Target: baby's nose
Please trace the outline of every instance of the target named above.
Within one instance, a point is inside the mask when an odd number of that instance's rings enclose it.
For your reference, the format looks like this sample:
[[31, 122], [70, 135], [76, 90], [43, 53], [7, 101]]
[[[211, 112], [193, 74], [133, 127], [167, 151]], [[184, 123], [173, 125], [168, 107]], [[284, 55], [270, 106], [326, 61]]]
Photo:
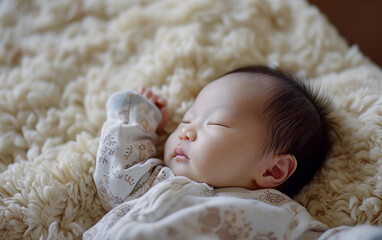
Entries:
[[196, 133], [196, 131], [188, 127], [183, 127], [185, 128], [182, 128], [179, 135], [179, 139], [182, 140], [186, 140], [195, 141], [197, 136]]

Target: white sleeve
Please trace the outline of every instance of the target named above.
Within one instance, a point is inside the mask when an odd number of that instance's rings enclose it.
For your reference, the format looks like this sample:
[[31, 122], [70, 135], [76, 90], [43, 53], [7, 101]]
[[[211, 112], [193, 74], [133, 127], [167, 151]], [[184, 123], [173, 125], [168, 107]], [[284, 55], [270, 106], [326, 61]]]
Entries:
[[358, 239], [367, 240], [373, 240], [382, 239], [382, 227], [378, 226], [367, 225], [347, 226], [342, 226], [334, 228], [329, 229], [326, 225], [318, 221], [313, 219], [305, 209], [298, 213], [291, 223], [289, 229], [294, 228], [294, 233], [298, 234], [290, 239], [319, 240], [360, 240]]
[[355, 226], [345, 226], [334, 228], [331, 229], [325, 232], [318, 240], [360, 240], [358, 239], [367, 240], [381, 240], [382, 238], [382, 227], [380, 226], [364, 225], [359, 225]]
[[154, 142], [157, 136], [155, 132], [162, 118], [160, 110], [150, 101], [138, 94], [129, 91], [114, 93], [109, 99], [106, 106], [107, 115], [107, 119], [102, 128], [100, 143], [97, 154], [96, 168], [93, 176], [97, 187], [98, 194], [101, 200], [103, 207], [107, 210], [111, 209], [124, 201], [147, 182], [155, 168], [163, 163], [158, 159], [151, 159], [147, 161], [155, 152], [155, 147]]

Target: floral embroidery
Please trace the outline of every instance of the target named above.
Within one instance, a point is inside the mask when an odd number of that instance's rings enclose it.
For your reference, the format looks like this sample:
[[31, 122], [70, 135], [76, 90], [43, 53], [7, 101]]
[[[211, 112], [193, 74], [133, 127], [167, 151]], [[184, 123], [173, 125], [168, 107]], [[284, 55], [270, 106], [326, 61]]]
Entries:
[[135, 184], [135, 179], [128, 175], [126, 175], [124, 179], [124, 180], [130, 184], [130, 186], [136, 185]]
[[123, 177], [123, 174], [119, 174], [118, 171], [118, 169], [115, 169], [115, 171], [113, 166], [110, 168], [112, 168], [111, 171], [114, 177], [120, 179]]
[[99, 158], [99, 162], [103, 163], [107, 163], [108, 161], [107, 159], [114, 154], [114, 151], [111, 149], [107, 147], [103, 147], [103, 149], [101, 151], [101, 156]]
[[154, 133], [155, 129], [152, 127], [159, 123], [159, 121], [155, 120], [155, 116], [154, 116], [156, 111], [150, 105], [143, 101], [136, 105], [136, 107], [138, 114], [137, 118], [138, 128], [142, 130], [142, 131], [146, 133], [150, 132]]
[[110, 191], [108, 175], [103, 175], [103, 179], [102, 177], [98, 182], [99, 187], [98, 192], [104, 196], [104, 198], [108, 199], [115, 204], [119, 204], [123, 202], [122, 198], [118, 196], [112, 195], [114, 194]]
[[103, 163], [107, 163], [110, 156], [114, 155], [114, 151], [112, 148], [116, 143], [115, 137], [111, 136], [112, 135], [107, 135], [103, 140], [102, 148], [101, 149], [101, 153], [98, 159], [98, 162]]
[[123, 202], [122, 198], [118, 196], [114, 196], [111, 198], [113, 203], [116, 204], [121, 204], [119, 203]]
[[267, 192], [266, 190], [265, 195], [262, 195], [258, 198], [262, 201], [267, 202], [273, 204], [279, 204], [285, 200], [287, 199], [283, 196], [283, 195], [268, 191]]
[[210, 232], [216, 227], [220, 225], [221, 219], [219, 211], [219, 209], [214, 207], [215, 208], [207, 208], [205, 212], [201, 213], [199, 216], [199, 221], [201, 224], [203, 233], [204, 232]]
[[128, 124], [129, 122], [130, 114], [130, 110], [131, 106], [129, 105], [125, 107], [127, 108], [123, 110], [118, 114], [118, 118], [125, 124]]
[[104, 138], [103, 143], [103, 144], [109, 147], [111, 147], [115, 145], [116, 143], [115, 137], [110, 135], [108, 135]]
[[201, 227], [202, 232], [209, 233], [214, 233], [220, 239], [224, 239], [228, 240], [233, 239], [246, 239], [249, 235], [252, 230], [250, 223], [243, 217], [244, 211], [238, 212], [234, 210], [226, 210], [223, 212], [218, 208], [212, 207], [207, 209], [207, 211], [199, 215], [199, 220]]
[[138, 122], [139, 126], [137, 127], [140, 127], [143, 131], [144, 132], [149, 132], [150, 128], [149, 130], [149, 121], [147, 119], [143, 119]]
[[130, 186], [136, 185], [135, 184], [135, 180], [132, 176], [125, 174], [127, 175], [121, 174], [120, 174], [118, 169], [115, 169], [115, 171], [113, 166], [110, 168], [112, 168], [111, 171], [114, 177], [118, 179], [122, 179], [130, 184]]
[[299, 222], [297, 219], [295, 219], [290, 223], [289, 228], [291, 230], [293, 230], [298, 226]]
[[133, 152], [133, 148], [130, 144], [130, 146], [126, 148], [126, 151], [124, 155], [123, 155], [125, 158], [125, 160], [129, 160], [128, 159]]
[[293, 204], [293, 205], [290, 206], [292, 212], [297, 215], [298, 206], [297, 208], [297, 206]]
[[151, 142], [143, 142], [138, 146], [139, 154], [139, 161], [144, 161], [148, 159], [155, 151], [155, 150]]
[[100, 189], [99, 189], [102, 194], [106, 195], [107, 191], [107, 188], [109, 184], [108, 177], [107, 175], [103, 175], [103, 178], [100, 179], [99, 182]]
[[[130, 146], [126, 148], [126, 153], [122, 156], [124, 156], [126, 161], [128, 161], [128, 159], [130, 156], [134, 151], [134, 147], [130, 145]], [[129, 162], [125, 165], [124, 169], [128, 169], [133, 166], [137, 164], [138, 163], [140, 162], [138, 161], [132, 161], [134, 162]], [[134, 157], [133, 158], [134, 160]]]
[[99, 223], [106, 226], [105, 229], [109, 229], [113, 226], [114, 226], [117, 221], [118, 221], [129, 212], [131, 208], [129, 204], [130, 203], [123, 203], [114, 208], [103, 217]]
[[94, 239], [98, 232], [98, 228], [97, 227], [93, 227], [87, 231], [83, 236], [83, 240], [89, 240]]
[[122, 217], [127, 214], [130, 210], [131, 208], [129, 204], [127, 203], [123, 204], [121, 204], [113, 209], [111, 211], [112, 214], [118, 217]]
[[253, 240], [277, 240], [277, 237], [274, 236], [274, 232], [270, 231], [271, 232], [264, 233], [260, 233], [258, 232], [256, 236], [255, 236]]
[[140, 144], [138, 148], [139, 150], [139, 161], [143, 161], [147, 159], [148, 157], [146, 153], [145, 155], [146, 146], [143, 142], [142, 144]]

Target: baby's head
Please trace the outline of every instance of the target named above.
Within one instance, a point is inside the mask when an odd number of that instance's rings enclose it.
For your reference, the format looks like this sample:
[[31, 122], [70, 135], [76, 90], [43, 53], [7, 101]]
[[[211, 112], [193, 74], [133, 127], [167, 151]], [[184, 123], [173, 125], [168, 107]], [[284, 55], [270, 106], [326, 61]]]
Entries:
[[184, 176], [199, 182], [204, 182], [216, 187], [242, 187], [250, 189], [277, 188], [289, 195], [294, 195], [303, 186], [310, 181], [325, 159], [328, 146], [327, 142], [326, 105], [323, 100], [309, 90], [302, 82], [295, 79], [289, 75], [266, 67], [249, 67], [233, 71], [212, 82], [202, 89], [191, 108], [186, 112], [182, 122], [166, 141], [164, 159], [165, 163], [177, 175]]

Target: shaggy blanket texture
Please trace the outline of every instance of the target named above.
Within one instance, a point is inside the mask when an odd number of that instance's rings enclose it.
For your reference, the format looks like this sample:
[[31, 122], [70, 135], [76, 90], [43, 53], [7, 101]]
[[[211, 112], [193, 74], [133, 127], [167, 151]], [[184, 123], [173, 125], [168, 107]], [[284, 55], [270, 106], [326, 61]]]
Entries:
[[[40, 238], [63, 239], [77, 239], [105, 213], [97, 196], [92, 176], [101, 126], [105, 119], [105, 103], [110, 94], [118, 90], [135, 89], [141, 85], [153, 87], [154, 92], [168, 99], [171, 121], [166, 130], [173, 130], [202, 87], [227, 71], [247, 65], [277, 65], [286, 70], [301, 74], [307, 73], [313, 82], [320, 82], [322, 90], [332, 97], [335, 109], [331, 116], [336, 119], [337, 136], [333, 134], [333, 151], [322, 169], [308, 185], [295, 197], [313, 216], [331, 227], [361, 223], [382, 224], [382, 150], [382, 71], [359, 52], [356, 46], [350, 47], [318, 10], [303, 0], [181, 0], [129, 0], [86, 0], [34, 1], [4, 0], [0, 2], [0, 239]], [[166, 134], [163, 134], [158, 144], [160, 153]]]

